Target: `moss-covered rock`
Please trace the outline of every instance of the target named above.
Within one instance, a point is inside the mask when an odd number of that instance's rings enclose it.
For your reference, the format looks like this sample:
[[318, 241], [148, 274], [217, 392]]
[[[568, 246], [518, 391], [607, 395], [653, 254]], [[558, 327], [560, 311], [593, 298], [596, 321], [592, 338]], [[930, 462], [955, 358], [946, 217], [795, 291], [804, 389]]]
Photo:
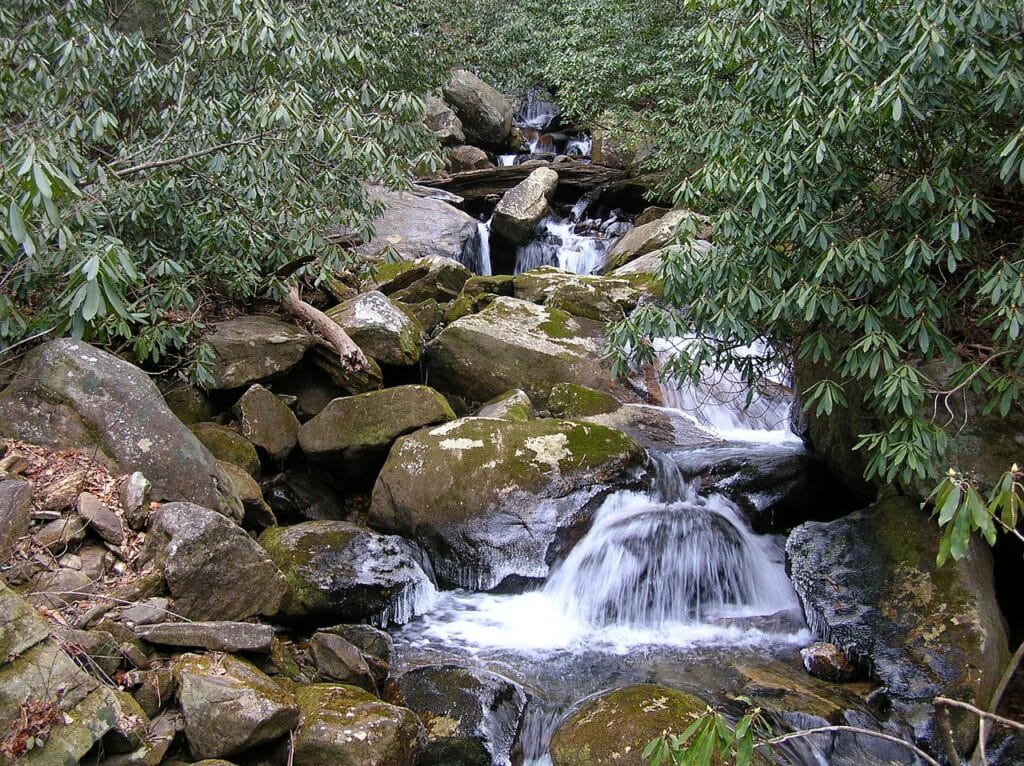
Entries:
[[463, 317], [450, 325], [428, 344], [428, 366], [431, 383], [441, 390], [454, 393], [470, 401], [485, 402], [513, 388], [522, 388], [534, 401], [545, 402], [552, 386], [567, 381], [609, 391], [613, 386], [608, 368], [602, 363], [603, 329], [600, 324], [514, 298], [496, 297], [490, 305], [478, 313]]
[[214, 423], [196, 423], [188, 427], [192, 432], [217, 460], [231, 463], [241, 468], [254, 477], [259, 474], [260, 466], [259, 456], [254, 445], [240, 433], [230, 428]]
[[423, 725], [412, 711], [382, 702], [367, 692], [354, 686], [322, 684], [306, 684], [296, 687], [296, 697], [303, 717], [294, 737], [294, 766], [413, 766], [424, 741]]
[[569, 419], [612, 412], [618, 409], [621, 405], [614, 397], [605, 392], [570, 383], [563, 383], [552, 387], [548, 402], [548, 408], [553, 415]]
[[445, 310], [438, 303], [436, 299], [431, 298], [415, 303], [401, 303], [397, 304], [407, 315], [421, 326], [426, 337], [431, 335], [437, 327], [444, 320]]
[[476, 413], [476, 417], [495, 418], [504, 420], [525, 421], [534, 419], [536, 413], [532, 403], [527, 394], [520, 389], [515, 389], [498, 396], [484, 404]]
[[[913, 501], [894, 498], [830, 523], [810, 522], [792, 531], [786, 546], [791, 575], [811, 627], [837, 645], [859, 667], [883, 684], [894, 711], [909, 721], [919, 742], [934, 738], [932, 698], [943, 694], [984, 708], [1008, 659], [1006, 632], [993, 589], [991, 557], [981, 544], [974, 544], [968, 557], [936, 567], [939, 529]], [[976, 733], [976, 718], [953, 715], [959, 743], [965, 746]]]
[[230, 655], [207, 655], [185, 654], [176, 661], [174, 670], [178, 685], [177, 694], [185, 724], [185, 734], [192, 752], [198, 758], [217, 758], [234, 754], [255, 746], [273, 741], [299, 724], [299, 710], [293, 695], [249, 663]]
[[514, 297], [514, 276], [509, 274], [500, 274], [487, 276], [475, 275], [467, 280], [462, 289], [462, 294], [469, 297], [476, 297], [487, 294], [510, 297]]
[[314, 342], [313, 337], [301, 329], [268, 316], [246, 316], [219, 323], [205, 339], [213, 351], [213, 360], [208, 370], [213, 380], [209, 387], [215, 389], [230, 389], [273, 378], [286, 373], [298, 363]]
[[277, 396], [261, 385], [253, 384], [234, 405], [233, 410], [238, 420], [242, 435], [252, 444], [263, 451], [269, 460], [278, 463], [286, 458], [296, 444], [299, 422], [292, 410]]
[[[403, 303], [412, 304], [432, 299], [440, 303], [445, 303], [457, 297], [466, 281], [472, 276], [472, 272], [456, 260], [442, 257], [425, 257], [402, 264], [385, 264], [377, 267], [377, 282], [379, 291]], [[474, 236], [476, 231], [476, 224], [474, 220]]]
[[550, 563], [565, 552], [572, 529], [589, 521], [590, 503], [611, 487], [623, 486], [636, 480], [646, 464], [646, 452], [625, 434], [607, 427], [548, 419], [522, 422], [484, 418], [464, 418], [438, 427], [420, 430], [399, 440], [393, 448], [373, 490], [369, 521], [373, 526], [414, 538], [426, 548], [439, 580], [456, 586], [487, 590], [496, 587], [508, 578], [545, 578]]
[[415, 364], [419, 361], [423, 340], [423, 328], [380, 291], [371, 291], [329, 310], [326, 314], [343, 329], [365, 354], [386, 365], [407, 366]]
[[283, 573], [287, 582], [287, 593], [279, 617], [304, 624], [331, 625], [341, 622], [369, 622], [383, 626], [393, 623], [404, 623], [433, 603], [434, 587], [420, 564], [422, 555], [415, 546], [399, 537], [383, 535], [347, 522], [335, 521], [310, 521], [287, 527], [278, 527], [266, 530], [259, 539], [260, 544]]
[[647, 760], [642, 757], [642, 752], [649, 742], [667, 731], [679, 733], [706, 710], [707, 704], [698, 697], [665, 687], [645, 684], [612, 690], [587, 701], [560, 726], [551, 739], [551, 755], [553, 766], [648, 766]]
[[299, 442], [306, 455], [312, 460], [351, 477], [365, 476], [368, 471], [375, 471], [383, 461], [391, 445], [398, 437], [426, 426], [445, 422], [456, 417], [444, 397], [428, 386], [408, 385], [333, 400], [315, 417], [302, 426], [299, 432]]
[[221, 465], [229, 479], [232, 487], [242, 502], [244, 515], [240, 523], [246, 529], [262, 529], [276, 525], [277, 521], [273, 511], [268, 503], [264, 499], [261, 486], [248, 472], [233, 464], [221, 460]]
[[176, 381], [166, 387], [162, 387], [164, 399], [172, 413], [186, 425], [212, 420], [217, 414], [217, 409], [204, 392], [197, 388]]
[[601, 322], [617, 320], [637, 306], [640, 294], [628, 281], [603, 277], [571, 274], [552, 267], [542, 267], [517, 275], [514, 279], [515, 297], [562, 310], [575, 316]]

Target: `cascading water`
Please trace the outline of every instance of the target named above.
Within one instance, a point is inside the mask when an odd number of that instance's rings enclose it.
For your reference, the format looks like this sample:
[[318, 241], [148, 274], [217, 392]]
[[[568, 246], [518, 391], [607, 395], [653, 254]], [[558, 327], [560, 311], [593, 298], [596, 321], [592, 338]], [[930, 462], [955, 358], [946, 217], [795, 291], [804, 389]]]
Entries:
[[490, 247], [491, 217], [485, 222], [478, 223], [478, 255], [477, 259], [478, 265], [478, 274], [485, 276], [492, 276], [492, 271]]
[[602, 265], [604, 255], [612, 241], [611, 237], [598, 230], [596, 234], [584, 234], [577, 231], [578, 225], [571, 216], [565, 219], [550, 215], [539, 223], [535, 237], [516, 249], [515, 274], [544, 266], [554, 266], [574, 274], [592, 274]]

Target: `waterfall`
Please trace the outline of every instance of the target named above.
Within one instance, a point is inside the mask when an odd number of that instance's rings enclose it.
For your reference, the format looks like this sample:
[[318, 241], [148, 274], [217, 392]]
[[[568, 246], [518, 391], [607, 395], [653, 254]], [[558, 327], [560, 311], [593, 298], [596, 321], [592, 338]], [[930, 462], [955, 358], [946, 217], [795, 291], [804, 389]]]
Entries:
[[559, 114], [558, 108], [548, 95], [532, 89], [526, 93], [515, 119], [514, 124], [520, 127], [527, 127], [541, 130], [548, 127]]
[[592, 149], [592, 140], [590, 136], [583, 135], [569, 140], [566, 147], [566, 154], [571, 157], [590, 157]]
[[502, 154], [497, 155], [498, 167], [506, 167], [513, 166], [518, 155], [516, 154]]
[[610, 245], [610, 239], [600, 236], [590, 236], [577, 233], [577, 224], [570, 219], [562, 219], [550, 215], [538, 224], [538, 232], [535, 238], [517, 248], [515, 270], [516, 274], [543, 266], [555, 266], [565, 271], [577, 274], [591, 274], [603, 263], [603, 255]]
[[492, 271], [490, 245], [490, 240], [491, 224], [492, 218], [488, 218], [486, 222], [482, 222], [478, 223], [478, 253], [477, 262], [479, 267], [477, 272], [483, 276], [492, 276]]

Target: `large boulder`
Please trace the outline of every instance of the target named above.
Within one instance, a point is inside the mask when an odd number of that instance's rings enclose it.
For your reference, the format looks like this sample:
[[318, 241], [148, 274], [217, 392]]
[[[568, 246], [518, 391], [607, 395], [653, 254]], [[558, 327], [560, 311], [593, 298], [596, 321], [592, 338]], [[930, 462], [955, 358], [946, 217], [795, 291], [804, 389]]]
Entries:
[[160, 392], [144, 372], [110, 354], [78, 341], [62, 339], [42, 344], [25, 358], [14, 380], [0, 395], [0, 435], [61, 449], [95, 450], [96, 455], [126, 472], [141, 471], [152, 481], [152, 499], [188, 500], [240, 519], [243, 510], [227, 476], [207, 449], [168, 409]]
[[432, 603], [435, 592], [430, 576], [423, 569], [421, 552], [412, 544], [396, 536], [383, 535], [347, 522], [335, 521], [310, 521], [291, 526], [267, 529], [260, 537], [260, 543], [287, 578], [287, 594], [279, 616], [298, 623], [324, 625], [332, 625], [341, 622], [369, 622], [383, 626], [393, 623], [402, 624], [423, 611]]
[[549, 203], [555, 192], [559, 181], [558, 174], [552, 168], [542, 167], [531, 172], [528, 177], [504, 194], [495, 209], [492, 221], [492, 235], [508, 245], [517, 245], [527, 241], [537, 224], [547, 212]]
[[413, 305], [432, 300], [438, 303], [446, 303], [458, 297], [467, 281], [472, 277], [472, 272], [461, 263], [451, 258], [434, 256], [421, 258], [411, 261], [381, 264], [376, 267], [376, 281], [379, 291], [404, 304]]
[[460, 318], [451, 324], [427, 346], [429, 379], [440, 390], [454, 393], [472, 401], [485, 402], [513, 388], [521, 388], [534, 400], [543, 404], [554, 384], [571, 382], [608, 391], [612, 386], [610, 372], [602, 362], [603, 328], [600, 324], [514, 298], [497, 297], [481, 312]]
[[303, 717], [294, 737], [294, 766], [413, 766], [424, 741], [423, 725], [412, 711], [382, 702], [371, 694], [354, 686], [321, 684], [306, 684], [296, 688], [296, 696]]
[[671, 244], [675, 240], [677, 228], [685, 219], [696, 218], [698, 226], [702, 227], [701, 239], [705, 240], [710, 233], [703, 217], [686, 210], [673, 210], [657, 220], [635, 227], [622, 236], [607, 252], [600, 273], [609, 273], [642, 256]]
[[424, 123], [434, 134], [442, 145], [450, 146], [464, 144], [465, 136], [460, 119], [446, 102], [437, 96], [431, 95], [425, 98], [425, 106]]
[[449, 258], [462, 262], [476, 247], [477, 221], [467, 214], [440, 200], [422, 197], [409, 193], [390, 192], [376, 187], [370, 190], [370, 200], [383, 204], [384, 208], [381, 216], [373, 221], [375, 235], [370, 241], [356, 248], [353, 252], [364, 257], [378, 257], [383, 255], [386, 249], [391, 248], [406, 260], [437, 256]]
[[452, 148], [448, 153], [448, 162], [451, 172], [456, 173], [491, 168], [495, 167], [487, 153], [477, 147], [464, 145]]
[[255, 446], [263, 450], [270, 460], [279, 462], [285, 459], [297, 443], [299, 422], [292, 410], [277, 396], [261, 385], [253, 384], [235, 404], [233, 410], [239, 421], [242, 436]]
[[708, 704], [699, 698], [671, 688], [646, 684], [615, 689], [584, 702], [557, 730], [551, 738], [551, 758], [554, 766], [648, 766], [648, 760], [641, 755], [648, 743], [667, 732], [679, 733], [706, 710]]
[[550, 563], [565, 553], [572, 539], [590, 521], [590, 508], [608, 489], [635, 482], [646, 465], [646, 452], [622, 432], [601, 426], [554, 420], [510, 421], [485, 418], [464, 418], [435, 428], [420, 430], [396, 442], [373, 490], [369, 522], [373, 526], [416, 539], [427, 551], [440, 582], [484, 591], [519, 578], [544, 579]]
[[459, 69], [453, 72], [451, 79], [443, 88], [445, 100], [451, 104], [461, 120], [466, 139], [469, 143], [482, 145], [494, 148], [501, 148], [506, 142], [511, 131], [514, 109], [512, 104], [494, 88], [469, 71]]
[[[786, 548], [791, 576], [811, 627], [841, 649], [858, 666], [882, 684], [893, 710], [910, 722], [917, 740], [940, 746], [932, 723], [934, 696], [945, 695], [985, 708], [1008, 659], [1006, 631], [993, 589], [991, 557], [977, 542], [967, 558], [936, 567], [939, 529], [914, 502], [901, 498], [888, 500], [830, 523], [810, 522], [795, 528], [789, 537]], [[958, 742], [965, 746], [976, 729], [976, 718], [953, 715]]]
[[299, 722], [299, 710], [294, 696], [248, 662], [229, 655], [210, 656], [185, 654], [175, 663], [175, 674], [178, 686], [177, 694], [185, 724], [185, 735], [195, 758], [218, 758], [231, 755], [258, 745], [271, 742], [296, 727]]
[[365, 475], [368, 469], [376, 470], [383, 461], [392, 443], [401, 436], [423, 427], [445, 422], [455, 417], [445, 398], [428, 386], [408, 385], [333, 400], [315, 417], [302, 426], [299, 432], [299, 441], [303, 451], [314, 462], [331, 466], [338, 472], [350, 477]]
[[419, 360], [423, 341], [423, 328], [381, 292], [371, 291], [329, 310], [326, 314], [340, 326], [359, 347], [366, 354], [382, 364], [401, 366], [415, 365]]
[[213, 351], [213, 359], [209, 371], [213, 379], [209, 385], [210, 389], [231, 389], [283, 375], [295, 366], [314, 342], [313, 337], [301, 329], [268, 316], [246, 316], [220, 323], [205, 339]]
[[428, 742], [418, 761], [419, 766], [487, 766], [512, 762], [527, 703], [527, 696], [522, 687], [507, 678], [485, 670], [448, 665], [420, 667], [406, 673], [398, 679], [397, 686], [404, 704], [414, 711], [425, 725]]
[[552, 267], [542, 267], [517, 275], [514, 280], [515, 297], [559, 309], [576, 316], [602, 322], [620, 319], [635, 308], [641, 295], [628, 281], [603, 277], [571, 274]]
[[286, 590], [284, 578], [263, 550], [238, 526], [210, 510], [188, 503], [173, 503], [162, 505], [153, 516], [141, 558], [143, 562], [153, 561], [163, 574], [168, 590], [174, 598], [174, 611], [192, 620], [241, 620], [257, 614], [272, 615], [277, 612]]

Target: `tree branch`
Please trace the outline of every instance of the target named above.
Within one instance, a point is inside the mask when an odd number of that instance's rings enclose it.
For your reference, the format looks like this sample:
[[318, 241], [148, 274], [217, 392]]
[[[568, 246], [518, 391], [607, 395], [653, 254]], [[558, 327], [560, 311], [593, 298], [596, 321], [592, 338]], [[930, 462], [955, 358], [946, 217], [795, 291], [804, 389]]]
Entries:
[[200, 150], [168, 159], [149, 161], [118, 170], [113, 170], [113, 175], [120, 178], [137, 173], [161, 167], [180, 164], [215, 153], [224, 149], [241, 145], [247, 145], [271, 138], [272, 134], [267, 132], [258, 134], [222, 143]]
[[342, 368], [352, 372], [365, 372], [369, 370], [369, 364], [361, 349], [356, 345], [342, 328], [323, 312], [303, 300], [296, 286], [291, 286], [282, 304], [288, 312], [310, 325], [324, 337], [338, 353]]
[[820, 733], [849, 732], [881, 739], [901, 746], [909, 750], [930, 766], [943, 766], [938, 761], [910, 742], [899, 737], [858, 727], [842, 725], [833, 725], [808, 729], [774, 737], [757, 745], [763, 746], [779, 744], [786, 741], [797, 739]]

